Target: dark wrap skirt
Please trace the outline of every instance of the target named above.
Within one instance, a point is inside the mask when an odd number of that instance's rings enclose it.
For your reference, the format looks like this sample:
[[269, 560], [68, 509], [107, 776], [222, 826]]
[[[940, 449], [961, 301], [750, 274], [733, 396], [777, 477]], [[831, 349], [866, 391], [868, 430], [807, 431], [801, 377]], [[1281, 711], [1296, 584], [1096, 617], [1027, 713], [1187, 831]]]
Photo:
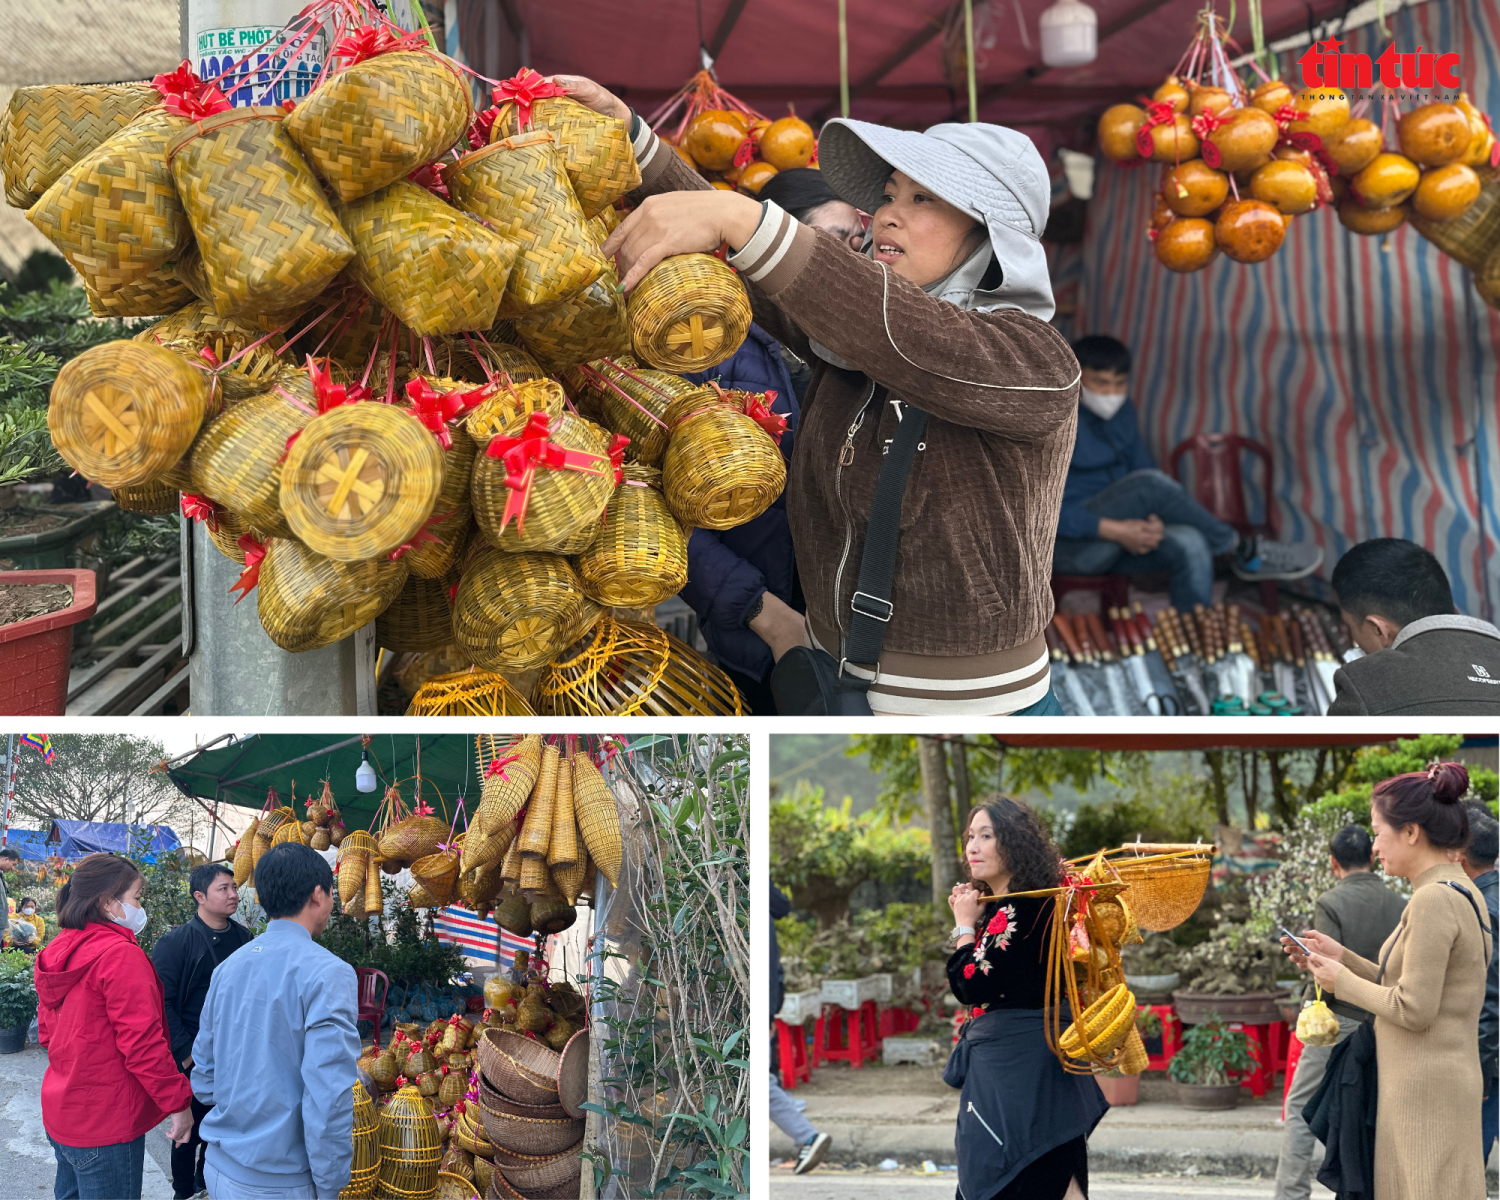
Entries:
[[1109, 1107], [1093, 1076], [1066, 1073], [1045, 1041], [1043, 1009], [999, 1009], [969, 1021], [943, 1075], [946, 1083], [961, 1090], [956, 1142], [961, 1200], [993, 1200], [1027, 1167], [1051, 1151], [1090, 1134]]

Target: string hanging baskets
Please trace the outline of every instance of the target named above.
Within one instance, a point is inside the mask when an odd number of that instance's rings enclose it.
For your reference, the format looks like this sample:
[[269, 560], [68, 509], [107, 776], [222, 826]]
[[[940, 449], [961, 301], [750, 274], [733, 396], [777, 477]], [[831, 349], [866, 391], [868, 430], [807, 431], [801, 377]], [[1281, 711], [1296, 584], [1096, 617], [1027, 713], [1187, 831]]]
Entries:
[[192, 490], [242, 515], [252, 526], [271, 536], [288, 537], [293, 534], [280, 509], [282, 470], [288, 439], [302, 428], [316, 410], [286, 386], [278, 386], [229, 407], [225, 412], [208, 422], [193, 445], [189, 465]]
[[449, 598], [450, 581], [440, 579], [426, 579], [413, 574], [408, 576], [404, 586], [387, 608], [376, 619], [376, 640], [378, 645], [395, 653], [420, 653], [452, 644], [454, 637]]
[[536, 713], [529, 701], [501, 675], [475, 668], [463, 671], [435, 676], [423, 682], [406, 711], [406, 716], [527, 716]]
[[565, 373], [564, 378], [578, 404], [591, 406], [596, 413], [596, 420], [605, 427], [630, 439], [625, 453], [628, 459], [659, 467], [665, 455], [669, 438], [667, 412], [674, 402], [686, 396], [695, 395], [707, 403], [715, 394], [709, 389], [667, 372], [638, 366], [633, 358], [621, 360], [597, 360]]
[[519, 315], [513, 322], [516, 333], [541, 365], [550, 372], [555, 373], [593, 359], [627, 354], [632, 346], [625, 299], [618, 291], [618, 278], [612, 263], [608, 263], [601, 277], [574, 296], [556, 305]]
[[[674, 514], [687, 527], [720, 530], [738, 527], [766, 510], [783, 490], [786, 478], [785, 462], [775, 440], [757, 423], [725, 398], [696, 393], [674, 402], [665, 417], [671, 434], [663, 464], [663, 482], [666, 499]], [[728, 397], [744, 395], [727, 392]]]
[[650, 608], [679, 592], [687, 582], [687, 534], [672, 513], [661, 491], [661, 472], [634, 462], [624, 468], [625, 479], [608, 502], [600, 531], [588, 549], [578, 556], [575, 565], [586, 594], [606, 607]]
[[273, 538], [267, 544], [256, 591], [259, 618], [268, 637], [283, 650], [299, 652], [335, 643], [377, 617], [401, 590], [409, 573], [404, 563], [381, 556], [351, 563], [338, 562], [318, 554], [298, 540]]
[[[585, 216], [592, 218], [639, 185], [641, 178], [626, 122], [598, 113], [567, 97], [547, 97], [532, 101], [528, 129], [544, 129], [554, 134], [567, 174]], [[501, 103], [492, 128], [491, 141], [501, 141], [522, 132], [516, 102]]]
[[619, 813], [611, 793], [598, 769], [586, 755], [577, 755], [573, 760], [573, 794], [578, 828], [591, 861], [609, 880], [611, 887], [617, 887], [623, 860], [623, 840], [621, 834]]
[[543, 664], [564, 646], [577, 639], [601, 615], [597, 606], [585, 596], [574, 570], [564, 557], [543, 553], [505, 553], [486, 546], [473, 555], [464, 572], [454, 604], [454, 629], [459, 644], [478, 666], [501, 672], [525, 670]]
[[13, 92], [0, 133], [0, 159], [3, 163], [6, 201], [14, 207], [29, 208], [68, 169], [128, 125], [143, 111], [159, 102], [161, 96], [147, 83], [127, 83], [99, 85], [46, 85], [19, 87]]
[[631, 293], [628, 306], [636, 357], [662, 370], [683, 373], [704, 371], [728, 359], [741, 347], [752, 319], [748, 296], [734, 269], [707, 253], [670, 256], [648, 272]]

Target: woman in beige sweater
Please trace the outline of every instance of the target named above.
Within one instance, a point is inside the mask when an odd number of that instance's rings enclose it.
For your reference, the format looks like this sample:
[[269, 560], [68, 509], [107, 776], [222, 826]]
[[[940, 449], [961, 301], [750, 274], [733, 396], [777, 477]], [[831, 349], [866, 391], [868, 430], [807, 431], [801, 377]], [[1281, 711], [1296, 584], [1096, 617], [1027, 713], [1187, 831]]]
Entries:
[[1375, 1146], [1375, 1200], [1483, 1200], [1485, 1189], [1480, 1119], [1482, 1084], [1477, 1042], [1492, 936], [1482, 896], [1448, 854], [1469, 842], [1469, 817], [1458, 801], [1468, 788], [1467, 770], [1458, 763], [1439, 763], [1429, 770], [1388, 779], [1375, 786], [1370, 807], [1375, 849], [1387, 874], [1407, 877], [1415, 890], [1397, 927], [1380, 950], [1385, 971], [1313, 930], [1303, 935], [1313, 954], [1304, 956], [1284, 938], [1290, 956], [1310, 969], [1323, 989], [1374, 1014], [1378, 1076], [1378, 1107]]

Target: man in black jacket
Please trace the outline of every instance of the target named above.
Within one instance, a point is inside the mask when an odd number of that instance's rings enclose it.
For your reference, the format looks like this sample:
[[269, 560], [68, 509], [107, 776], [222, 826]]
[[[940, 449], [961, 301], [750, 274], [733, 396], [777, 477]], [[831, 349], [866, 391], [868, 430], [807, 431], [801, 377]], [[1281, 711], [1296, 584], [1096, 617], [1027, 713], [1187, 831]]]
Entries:
[[[252, 940], [251, 932], [230, 917], [237, 910], [238, 896], [232, 870], [223, 863], [201, 865], [190, 874], [189, 886], [197, 907], [197, 916], [162, 936], [153, 948], [153, 964], [162, 983], [170, 1041], [174, 1058], [185, 1075], [191, 1073], [192, 1049], [213, 970], [235, 951]], [[174, 1200], [186, 1200], [206, 1191], [203, 1168], [206, 1145], [199, 1136], [199, 1124], [212, 1107], [192, 1098], [194, 1124], [189, 1141], [173, 1146], [171, 1156]]]

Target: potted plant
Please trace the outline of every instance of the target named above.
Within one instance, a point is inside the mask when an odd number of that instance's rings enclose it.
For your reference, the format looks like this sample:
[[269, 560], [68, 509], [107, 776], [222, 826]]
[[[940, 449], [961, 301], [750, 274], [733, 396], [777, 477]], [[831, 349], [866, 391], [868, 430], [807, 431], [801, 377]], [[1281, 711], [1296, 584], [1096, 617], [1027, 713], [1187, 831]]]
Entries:
[[65, 710], [74, 626], [92, 616], [96, 608], [94, 571], [60, 569], [31, 571], [0, 571], [0, 710], [10, 715], [62, 715]]
[[[1113, 1107], [1132, 1106], [1138, 1104], [1141, 1074], [1125, 1075], [1116, 1069], [1112, 1069], [1097, 1079], [1108, 1103]], [[1152, 1037], [1159, 1037], [1161, 1033], [1161, 1019], [1147, 1007], [1137, 1008], [1136, 1019], [1136, 1028], [1143, 1040]]]
[[1190, 1029], [1168, 1068], [1169, 1077], [1177, 1084], [1180, 1102], [1187, 1108], [1198, 1110], [1223, 1110], [1238, 1107], [1240, 1087], [1238, 1080], [1231, 1079], [1231, 1072], [1249, 1072], [1254, 1066], [1244, 1032], [1229, 1029], [1217, 1019], [1211, 1019]]
[[1285, 961], [1277, 944], [1246, 925], [1250, 912], [1244, 905], [1225, 905], [1215, 926], [1206, 940], [1180, 953], [1181, 974], [1190, 982], [1172, 993], [1177, 1013], [1185, 1024], [1200, 1024], [1213, 1020], [1251, 1024], [1270, 1024], [1281, 1020], [1276, 974]]
[[18, 950], [0, 953], [0, 1054], [14, 1054], [24, 1049], [28, 1030], [37, 1013], [38, 1002], [33, 973], [35, 958]]

